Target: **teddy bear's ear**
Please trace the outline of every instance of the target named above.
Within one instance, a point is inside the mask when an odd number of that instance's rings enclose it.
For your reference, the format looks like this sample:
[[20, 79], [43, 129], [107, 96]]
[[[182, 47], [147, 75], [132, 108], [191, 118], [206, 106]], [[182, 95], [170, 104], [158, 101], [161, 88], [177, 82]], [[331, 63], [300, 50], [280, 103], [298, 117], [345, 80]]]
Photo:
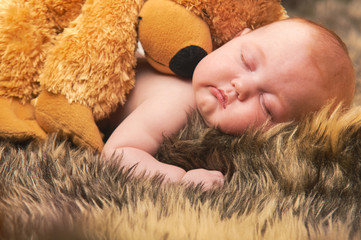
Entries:
[[288, 17], [286, 11], [282, 5], [280, 0], [171, 0], [183, 6], [197, 16], [203, 19], [209, 25], [213, 43], [213, 50], [221, 46], [235, 37], [235, 35], [245, 28], [255, 29], [265, 25]]
[[203, 20], [192, 13], [182, 6], [170, 0], [148, 0], [143, 6], [139, 17], [138, 36], [148, 61], [154, 68], [164, 73], [173, 74], [186, 78], [191, 78], [196, 66], [202, 58], [212, 51], [212, 41], [210, 31], [208, 25]]

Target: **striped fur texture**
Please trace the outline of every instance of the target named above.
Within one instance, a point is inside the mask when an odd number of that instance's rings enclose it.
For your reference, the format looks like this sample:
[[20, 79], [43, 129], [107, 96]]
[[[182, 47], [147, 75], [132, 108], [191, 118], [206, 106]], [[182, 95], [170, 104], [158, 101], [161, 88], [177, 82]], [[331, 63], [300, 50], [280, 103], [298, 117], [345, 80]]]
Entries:
[[112, 165], [103, 165], [98, 156], [73, 146], [68, 142], [59, 142], [53, 138], [44, 143], [31, 142], [24, 145], [16, 145], [3, 141], [0, 148], [0, 239], [54, 239], [56, 235], [61, 239], [360, 239], [361, 177], [360, 153], [361, 109], [356, 107], [346, 112], [337, 111], [329, 114], [328, 109], [297, 124], [293, 123], [280, 125], [264, 133], [251, 131], [240, 137], [226, 135], [206, 127], [197, 114], [193, 114], [187, 127], [176, 136], [166, 141], [157, 155], [160, 160], [189, 168], [206, 167], [210, 169], [221, 169], [227, 176], [227, 182], [224, 188], [202, 193], [199, 187], [187, 187], [179, 185], [160, 185], [160, 177], [149, 180], [132, 178]]
[[[360, 152], [360, 132], [361, 108], [356, 107], [347, 112], [330, 114], [326, 111], [303, 122], [299, 125], [293, 124], [280, 125], [266, 133], [248, 133], [241, 137], [232, 137], [204, 127], [202, 121], [194, 114], [190, 120], [194, 123], [183, 130], [180, 135], [166, 141], [158, 153], [158, 159], [177, 164], [185, 168], [204, 167], [221, 170], [228, 175], [225, 188], [204, 193], [198, 188], [187, 188], [176, 185], [160, 186], [159, 180], [132, 179], [112, 166], [102, 166], [98, 156], [73, 146], [68, 142], [60, 142], [52, 138], [40, 145], [35, 142], [19, 145], [0, 141], [0, 239], [218, 239], [357, 239], [361, 239], [360, 226]], [[359, 26], [361, 22], [359, 0], [289, 0], [283, 2], [290, 16], [306, 16], [326, 24], [342, 36], [349, 48], [357, 75], [358, 88], [356, 92], [355, 105], [361, 105], [361, 70], [360, 65], [361, 51]]]

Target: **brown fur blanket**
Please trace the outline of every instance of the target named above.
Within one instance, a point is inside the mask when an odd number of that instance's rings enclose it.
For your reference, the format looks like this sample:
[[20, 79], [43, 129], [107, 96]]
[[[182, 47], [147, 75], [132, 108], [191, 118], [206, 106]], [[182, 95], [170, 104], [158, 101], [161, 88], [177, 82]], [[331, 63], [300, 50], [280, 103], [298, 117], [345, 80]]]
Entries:
[[361, 137], [361, 109], [356, 108], [348, 112], [329, 114], [325, 111], [299, 124], [283, 124], [265, 133], [248, 133], [238, 137], [223, 134], [216, 130], [207, 128], [196, 114], [191, 117], [191, 122], [179, 135], [167, 140], [158, 153], [158, 158], [163, 161], [175, 163], [186, 168], [206, 167], [212, 169], [221, 169], [227, 176], [228, 181], [224, 187], [203, 193], [199, 187], [187, 187], [179, 185], [161, 185], [158, 177], [151, 180], [129, 178], [129, 174], [119, 172], [116, 167], [102, 164], [97, 156], [84, 149], [77, 149], [68, 142], [56, 141], [54, 137], [44, 144], [31, 143], [24, 145], [16, 145], [2, 141], [0, 150], [0, 239], [45, 239], [56, 236], [60, 239], [145, 239], [346, 239], [360, 239], [361, 181]]
[[293, 123], [280, 125], [266, 132], [249, 132], [239, 137], [223, 134], [216, 130], [207, 128], [197, 114], [192, 115], [187, 126], [177, 135], [165, 141], [157, 155], [158, 160], [179, 165], [187, 169], [201, 167], [220, 170], [226, 174], [227, 180], [224, 188], [202, 192], [199, 186], [187, 187], [176, 184], [170, 185], [160, 185], [160, 177], [149, 180], [131, 178], [127, 172], [121, 172], [114, 166], [102, 164], [98, 156], [84, 149], [77, 148], [67, 141], [57, 140], [54, 135], [45, 143], [31, 142], [19, 144], [0, 140], [0, 239], [281, 239], [361, 239], [361, 144], [361, 98], [360, 90], [361, 34], [358, 29], [361, 24], [361, 11], [357, 6], [360, 0], [307, 0], [303, 1], [289, 0], [284, 3], [291, 15], [306, 16], [321, 22], [334, 29], [346, 41], [356, 68], [358, 83], [354, 106], [350, 111], [329, 113], [327, 109], [297, 124]]

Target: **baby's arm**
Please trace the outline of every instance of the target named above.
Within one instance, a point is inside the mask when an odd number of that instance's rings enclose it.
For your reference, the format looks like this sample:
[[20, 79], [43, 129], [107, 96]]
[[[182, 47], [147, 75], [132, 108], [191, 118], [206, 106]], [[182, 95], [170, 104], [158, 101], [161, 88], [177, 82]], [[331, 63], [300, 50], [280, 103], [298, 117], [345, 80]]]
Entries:
[[137, 65], [143, 70], [138, 73], [137, 85], [133, 91], [132, 96], [128, 101], [128, 106], [137, 107], [121, 123], [109, 138], [104, 147], [103, 154], [105, 160], [115, 159], [111, 157], [122, 157], [119, 163], [119, 167], [130, 168], [134, 166], [133, 175], [137, 175], [144, 173], [150, 177], [158, 173], [164, 175], [166, 181], [174, 182], [179, 181], [196, 184], [201, 183], [204, 185], [204, 189], [208, 189], [215, 185], [222, 186], [224, 177], [220, 172], [201, 169], [192, 170], [186, 173], [183, 169], [176, 166], [159, 162], [153, 157], [162, 142], [164, 136], [169, 136], [180, 130], [187, 123], [187, 113], [195, 106], [193, 89], [191, 83], [171, 76], [157, 74], [150, 68], [141, 64]]
[[173, 133], [182, 127], [186, 122], [186, 111], [177, 97], [167, 97], [167, 95], [160, 95], [147, 99], [136, 108], [117, 128], [113, 133], [105, 145], [103, 152], [104, 157], [109, 160], [114, 153], [117, 156], [122, 156], [120, 167], [129, 168], [135, 166], [133, 174], [138, 175], [145, 172], [147, 176], [152, 176], [158, 173], [164, 175], [167, 181], [180, 181], [186, 172], [182, 169], [175, 166], [159, 162], [153, 157], [163, 140], [163, 134], [169, 134]]

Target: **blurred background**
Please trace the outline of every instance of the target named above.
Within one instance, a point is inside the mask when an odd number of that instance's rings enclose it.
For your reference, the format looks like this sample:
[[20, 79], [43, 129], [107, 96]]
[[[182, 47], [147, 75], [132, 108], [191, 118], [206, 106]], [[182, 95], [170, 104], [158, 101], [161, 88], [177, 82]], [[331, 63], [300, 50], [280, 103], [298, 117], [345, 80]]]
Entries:
[[357, 78], [356, 88], [354, 103], [356, 105], [361, 105], [361, 0], [282, 0], [282, 4], [286, 9], [289, 16], [293, 17], [297, 16], [300, 17], [304, 17], [322, 24], [332, 30], [340, 36], [347, 46], [352, 60], [354, 64]]

